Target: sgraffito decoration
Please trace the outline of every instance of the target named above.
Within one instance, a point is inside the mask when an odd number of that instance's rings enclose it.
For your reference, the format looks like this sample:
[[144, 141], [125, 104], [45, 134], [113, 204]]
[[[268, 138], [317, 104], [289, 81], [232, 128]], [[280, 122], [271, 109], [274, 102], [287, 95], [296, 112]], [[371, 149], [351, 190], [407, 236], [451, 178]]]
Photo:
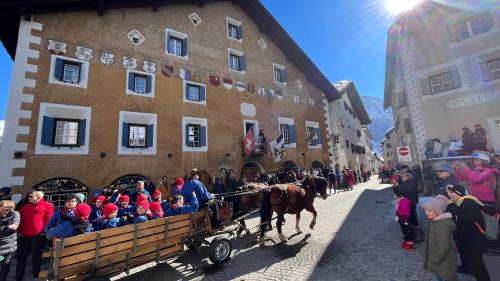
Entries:
[[155, 73], [156, 71], [156, 64], [154, 62], [148, 61], [144, 61], [143, 63], [143, 67], [144, 71], [145, 71], [149, 73]]
[[169, 77], [173, 77], [175, 75], [174, 68], [174, 67], [169, 65], [163, 64], [161, 66], [161, 72], [164, 76]]
[[128, 56], [123, 56], [123, 66], [127, 69], [133, 70], [137, 68], [137, 60], [136, 58], [126, 57]]
[[267, 44], [263, 38], [262, 38], [258, 40], [258, 44], [260, 48], [264, 50], [266, 49], [268, 45]]
[[245, 83], [240, 81], [236, 81], [235, 85], [236, 89], [240, 92], [244, 92], [246, 88], [246, 84]]
[[139, 46], [145, 41], [145, 38], [140, 31], [133, 29], [135, 30], [131, 30], [128, 34], [127, 32], [127, 37], [134, 45]]
[[272, 89], [268, 89], [268, 96], [274, 98], [275, 96], [275, 91]]
[[92, 54], [93, 50], [89, 48], [78, 46], [76, 46], [76, 50], [75, 55], [77, 58], [81, 60], [88, 61], [92, 58]]
[[296, 95], [293, 95], [293, 102], [296, 103], [300, 103], [300, 96]]
[[315, 104], [315, 100], [311, 98], [309, 98], [308, 101], [310, 106], [314, 106]]
[[199, 25], [202, 21], [198, 14], [197, 13], [193, 13], [189, 15], [189, 18], [191, 21], [195, 26]]
[[296, 87], [300, 90], [303, 88], [303, 82], [299, 79], [298, 78], [295, 82]]
[[229, 89], [227, 90], [231, 90], [233, 87], [233, 80], [228, 78], [224, 78], [223, 80], [223, 84], [224, 88]]
[[48, 40], [49, 42], [49, 46], [48, 44], [47, 48], [49, 52], [55, 55], [61, 55], [66, 54], [67, 50], [66, 49], [67, 45], [66, 43], [54, 40]]
[[278, 99], [282, 100], [284, 99], [284, 95], [282, 91], [281, 90], [277, 90], [275, 91], [275, 95]]
[[216, 87], [220, 86], [220, 77], [216, 75], [212, 74], [209, 76], [209, 80], [212, 85]]
[[266, 91], [264, 87], [258, 87], [258, 92], [259, 96], [266, 96]]
[[100, 56], [99, 58], [100, 62], [104, 64], [109, 66], [114, 64], [115, 61], [114, 56], [116, 56], [112, 53], [107, 52], [103, 51], [100, 52]]
[[248, 92], [253, 93], [251, 94], [255, 93], [255, 85], [253, 84], [247, 84], [247, 88]]

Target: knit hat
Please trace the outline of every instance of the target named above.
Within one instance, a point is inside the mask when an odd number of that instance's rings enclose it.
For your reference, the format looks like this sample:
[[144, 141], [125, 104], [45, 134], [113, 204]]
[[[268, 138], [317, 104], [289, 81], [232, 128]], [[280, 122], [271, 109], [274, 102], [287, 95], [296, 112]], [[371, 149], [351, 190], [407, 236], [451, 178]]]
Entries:
[[9, 187], [2, 187], [1, 189], [0, 187], [0, 191], [5, 195], [9, 195], [11, 192], [11, 188]]
[[487, 162], [488, 163], [490, 162], [490, 158], [491, 158], [489, 153], [484, 151], [476, 150], [478, 151], [475, 151], [469, 156], [473, 159], [480, 159]]
[[119, 199], [119, 202], [125, 202], [129, 203], [130, 201], [130, 199], [128, 195], [121, 195]]
[[425, 210], [433, 212], [439, 215], [444, 213], [446, 209], [448, 204], [448, 200], [445, 196], [441, 195], [437, 195], [437, 197], [431, 199], [423, 204], [422, 207]]
[[96, 202], [98, 200], [102, 202], [104, 204], [106, 201], [106, 197], [103, 195], [99, 196], [96, 198]]
[[79, 204], [75, 209], [75, 214], [77, 218], [77, 219], [88, 220], [91, 212], [91, 207], [87, 204], [83, 203], [85, 204]]
[[116, 211], [118, 211], [118, 207], [115, 204], [111, 203], [107, 203], [103, 208], [103, 214], [105, 217], [109, 217], [110, 214]]
[[155, 190], [152, 195], [153, 198], [161, 197], [161, 191], [159, 190]]
[[153, 213], [155, 213], [162, 210], [160, 202], [151, 202], [150, 207], [150, 211]]
[[184, 185], [184, 180], [181, 178], [177, 178], [175, 181], [176, 185], [180, 185], [180, 186]]
[[450, 165], [446, 164], [442, 163], [444, 164], [439, 164], [436, 169], [436, 171], [445, 171], [451, 174], [453, 173], [453, 169]]
[[82, 193], [76, 193], [75, 196], [79, 202], [84, 202], [85, 200], [85, 195]]
[[141, 201], [148, 201], [148, 197], [144, 194], [139, 194], [137, 198], [137, 203], [139, 203]]
[[465, 194], [465, 190], [462, 186], [458, 185], [454, 185], [450, 184], [446, 186], [446, 189], [451, 192], [455, 193], [461, 196], [464, 196]]
[[150, 206], [149, 201], [147, 200], [142, 200], [138, 202], [137, 203], [137, 207], [141, 206], [147, 211], [149, 210]]

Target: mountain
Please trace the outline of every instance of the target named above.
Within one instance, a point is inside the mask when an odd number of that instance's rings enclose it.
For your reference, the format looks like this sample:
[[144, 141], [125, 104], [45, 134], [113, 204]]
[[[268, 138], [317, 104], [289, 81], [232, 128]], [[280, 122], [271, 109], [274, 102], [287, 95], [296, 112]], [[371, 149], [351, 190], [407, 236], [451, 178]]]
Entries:
[[393, 121], [392, 112], [390, 109], [386, 111], [383, 110], [383, 98], [379, 97], [365, 96], [361, 96], [362, 100], [366, 110], [368, 113], [372, 122], [369, 126], [368, 126], [373, 136], [373, 140], [374, 148], [378, 155], [382, 155], [380, 147], [380, 142], [385, 138], [384, 134], [393, 125]]

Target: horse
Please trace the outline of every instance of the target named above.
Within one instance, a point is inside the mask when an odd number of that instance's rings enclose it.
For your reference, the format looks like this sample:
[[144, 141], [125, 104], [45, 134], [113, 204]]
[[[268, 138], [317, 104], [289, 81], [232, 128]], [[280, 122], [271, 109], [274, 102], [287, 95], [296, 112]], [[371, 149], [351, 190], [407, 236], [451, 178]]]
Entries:
[[282, 225], [284, 221], [284, 217], [285, 213], [296, 215], [296, 230], [299, 234], [302, 232], [299, 226], [301, 211], [305, 209], [313, 214], [313, 218], [310, 224], [310, 230], [314, 229], [316, 222], [317, 213], [313, 205], [316, 196], [318, 192], [324, 201], [327, 197], [327, 191], [328, 179], [319, 176], [307, 175], [300, 186], [299, 183], [278, 184], [271, 186], [269, 190], [264, 194], [261, 210], [261, 222], [259, 242], [261, 246], [264, 246], [266, 226], [270, 223], [273, 212], [276, 212], [278, 217], [276, 225], [279, 237], [282, 242], [286, 242], [287, 238], [282, 232]]

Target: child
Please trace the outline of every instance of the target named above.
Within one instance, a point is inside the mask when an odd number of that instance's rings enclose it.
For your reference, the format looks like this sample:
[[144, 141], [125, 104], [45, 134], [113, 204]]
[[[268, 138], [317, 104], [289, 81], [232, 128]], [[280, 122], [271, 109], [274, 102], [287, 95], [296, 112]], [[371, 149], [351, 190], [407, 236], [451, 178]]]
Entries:
[[157, 190], [153, 193], [152, 198], [152, 204], [153, 202], [157, 202], [159, 203], [161, 207], [163, 212], [165, 212], [168, 208], [168, 201], [166, 200], [162, 200], [162, 194], [160, 190]]
[[98, 229], [99, 227], [97, 223], [97, 221], [103, 214], [102, 206], [106, 201], [106, 197], [102, 195], [101, 195], [96, 198], [94, 205], [93, 203], [91, 207], [91, 212], [89, 218], [90, 223], [91, 222], [93, 230], [94, 229]]
[[182, 187], [184, 184], [184, 180], [181, 178], [176, 178], [175, 180], [175, 184], [172, 188], [171, 190], [171, 194], [172, 200], [174, 196], [178, 194], [182, 194]]
[[103, 230], [120, 226], [120, 220], [117, 218], [118, 208], [115, 204], [111, 203], [107, 203], [102, 209], [102, 211], [103, 215], [96, 221], [97, 228], [94, 228], [94, 230]]
[[[75, 195], [68, 195], [65, 199], [64, 207], [56, 211], [50, 219], [48, 223], [45, 228], [46, 237], [50, 239], [53, 237], [66, 237], [71, 236], [73, 231], [72, 227], [72, 223], [75, 219], [75, 209], [77, 205], [77, 199]], [[66, 222], [69, 224], [62, 224]]]
[[150, 214], [149, 205], [150, 205], [148, 200], [140, 200], [142, 201], [138, 201], [136, 209], [136, 214], [133, 220], [133, 224], [141, 223], [144, 222], [148, 221], [149, 216]]
[[398, 188], [394, 188], [394, 194], [396, 198], [397, 202], [396, 213], [395, 221], [400, 224], [401, 231], [404, 236], [404, 240], [401, 246], [403, 249], [410, 250], [415, 250], [413, 242], [414, 237], [413, 230], [410, 224], [409, 225], [409, 220], [411, 212], [411, 201], [407, 198], [403, 197], [402, 191]]
[[75, 218], [76, 216], [74, 223], [74, 234], [72, 235], [77, 235], [90, 232], [92, 231], [92, 227], [89, 220], [89, 216], [91, 212], [91, 208], [90, 205], [84, 203], [80, 203], [75, 209]]
[[453, 232], [456, 228], [455, 224], [452, 219], [452, 214], [445, 211], [448, 204], [448, 199], [442, 195], [438, 195], [438, 196], [424, 203], [422, 207], [427, 217], [430, 221], [429, 231], [427, 243], [427, 252], [424, 265], [424, 268], [435, 275], [440, 280], [457, 280], [457, 263], [455, 250], [455, 243], [453, 237]]
[[151, 215], [152, 219], [164, 218], [164, 213], [161, 206], [160, 202], [154, 201], [155, 202], [151, 202], [150, 207]]
[[121, 195], [119, 198], [119, 205], [118, 216], [120, 219], [123, 225], [125, 225], [129, 223], [129, 222], [133, 220], [135, 211], [135, 208], [128, 203], [130, 203], [130, 199], [128, 195]]
[[174, 196], [173, 195], [172, 201], [166, 213], [166, 216], [173, 216], [183, 214], [196, 212], [198, 208], [198, 201], [194, 191], [193, 193], [192, 200], [191, 199], [190, 205], [184, 205], [184, 198], [182, 195], [178, 194]]

